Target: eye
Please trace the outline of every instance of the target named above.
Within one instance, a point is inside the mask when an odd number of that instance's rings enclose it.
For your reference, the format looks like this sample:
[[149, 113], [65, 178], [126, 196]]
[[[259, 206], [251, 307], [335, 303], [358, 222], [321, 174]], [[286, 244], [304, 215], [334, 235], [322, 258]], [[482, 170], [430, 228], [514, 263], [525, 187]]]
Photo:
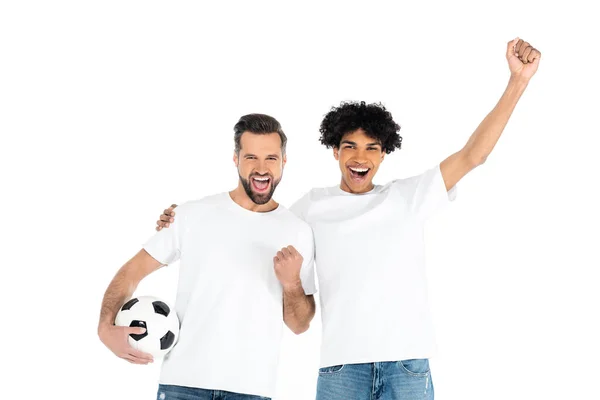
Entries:
[[268, 160], [276, 161], [278, 159], [274, 157], [269, 157]]

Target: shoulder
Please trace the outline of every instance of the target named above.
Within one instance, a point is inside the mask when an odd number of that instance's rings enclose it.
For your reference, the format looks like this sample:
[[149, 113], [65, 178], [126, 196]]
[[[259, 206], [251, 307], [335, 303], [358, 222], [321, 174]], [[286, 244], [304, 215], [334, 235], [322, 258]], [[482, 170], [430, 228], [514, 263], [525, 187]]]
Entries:
[[421, 184], [435, 179], [437, 175], [441, 175], [439, 164], [416, 174], [413, 174], [403, 178], [393, 180], [388, 184], [393, 188], [402, 192], [412, 192]]
[[181, 217], [181, 216], [186, 217], [201, 214], [208, 210], [211, 210], [222, 205], [224, 202], [224, 196], [228, 193], [219, 193], [210, 195], [200, 198], [186, 201], [176, 207], [175, 210], [176, 214]]
[[325, 199], [333, 194], [336, 188], [334, 187], [322, 187], [320, 188], [314, 188], [310, 190], [301, 197], [290, 206], [290, 211], [303, 220], [305, 220], [309, 210], [312, 205], [317, 202]]
[[304, 219], [299, 216], [290, 208], [288, 208], [280, 204], [280, 214], [284, 222], [284, 223], [288, 224], [296, 229], [300, 229], [304, 230], [307, 229], [311, 229], [308, 223]]

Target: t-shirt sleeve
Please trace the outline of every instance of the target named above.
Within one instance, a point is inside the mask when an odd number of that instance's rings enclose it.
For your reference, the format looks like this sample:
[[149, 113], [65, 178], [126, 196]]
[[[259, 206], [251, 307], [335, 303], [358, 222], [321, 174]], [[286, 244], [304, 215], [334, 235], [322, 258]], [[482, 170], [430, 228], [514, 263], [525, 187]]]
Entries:
[[314, 236], [311, 228], [307, 224], [306, 228], [307, 228], [305, 236], [302, 241], [306, 243], [302, 251], [303, 263], [300, 272], [300, 277], [302, 286], [306, 295], [311, 295], [317, 293], [317, 290], [315, 278], [315, 261], [314, 253], [315, 255]]
[[157, 232], [146, 241], [143, 245], [144, 250], [150, 254], [155, 259], [161, 263], [166, 265], [171, 264], [179, 260], [181, 253], [181, 244], [182, 240], [181, 233], [183, 231], [182, 226], [185, 222], [185, 207], [181, 205], [176, 208], [176, 216], [168, 228], [164, 228]]
[[457, 187], [455, 186], [448, 190], [446, 188], [439, 164], [438, 165], [415, 177], [411, 178], [410, 193], [409, 197], [411, 210], [421, 219], [425, 220], [440, 210], [455, 199], [457, 194]]

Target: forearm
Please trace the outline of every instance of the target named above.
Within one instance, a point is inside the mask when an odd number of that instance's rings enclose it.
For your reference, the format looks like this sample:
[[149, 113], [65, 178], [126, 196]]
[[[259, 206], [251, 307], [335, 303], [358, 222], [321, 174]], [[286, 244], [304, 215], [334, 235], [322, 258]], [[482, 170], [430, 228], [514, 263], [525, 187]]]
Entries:
[[304, 291], [300, 283], [292, 287], [284, 288], [283, 293], [283, 303], [284, 321], [286, 324], [294, 333], [299, 334], [304, 332], [309, 328], [310, 322], [314, 316], [315, 312], [315, 305], [313, 296], [307, 296]]
[[468, 141], [464, 148], [465, 154], [477, 165], [483, 163], [492, 151], [499, 139], [505, 127], [528, 83], [527, 80], [511, 77], [504, 93], [494, 108], [484, 119], [477, 128]]
[[120, 308], [125, 301], [132, 296], [137, 286], [138, 282], [129, 270], [129, 262], [120, 269], [112, 280], [105, 292], [102, 303], [98, 328], [99, 330], [104, 326], [113, 324], [116, 316]]

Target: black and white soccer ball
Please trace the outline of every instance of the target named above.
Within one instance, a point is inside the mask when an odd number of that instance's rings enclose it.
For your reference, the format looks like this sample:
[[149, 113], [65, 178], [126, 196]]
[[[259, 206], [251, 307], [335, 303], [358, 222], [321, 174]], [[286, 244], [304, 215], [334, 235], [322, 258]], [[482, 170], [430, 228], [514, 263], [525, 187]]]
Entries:
[[138, 296], [130, 299], [122, 306], [117, 315], [115, 321], [115, 325], [121, 326], [138, 327], [142, 327], [147, 330], [142, 334], [130, 334], [128, 339], [131, 346], [143, 352], [151, 354], [155, 358], [160, 358], [167, 354], [177, 342], [180, 324], [176, 312], [167, 303], [162, 300], [152, 296]]

